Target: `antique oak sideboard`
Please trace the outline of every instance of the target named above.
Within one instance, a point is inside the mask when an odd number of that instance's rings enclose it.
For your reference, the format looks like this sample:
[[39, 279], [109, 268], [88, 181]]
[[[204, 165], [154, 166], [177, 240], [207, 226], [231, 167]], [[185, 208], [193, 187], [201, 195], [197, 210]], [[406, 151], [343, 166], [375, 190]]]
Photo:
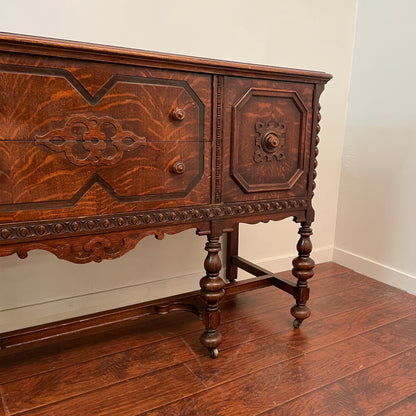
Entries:
[[[219, 303], [224, 294], [273, 285], [294, 296], [296, 302], [291, 310], [296, 328], [311, 314], [306, 304], [309, 297], [308, 279], [313, 276], [310, 235], [314, 212], [311, 203], [314, 187], [319, 125], [319, 97], [331, 76], [325, 73], [234, 63], [0, 33], [0, 256], [15, 254], [24, 259], [32, 249], [48, 250], [59, 258], [79, 263], [116, 258], [133, 249], [144, 236], [154, 235], [158, 238], [192, 228], [207, 236], [205, 268], [206, 274], [200, 281], [202, 306], [169, 300], [145, 305], [146, 313], [185, 309], [199, 314], [205, 325], [200, 342], [216, 357], [221, 339], [218, 329], [220, 318]], [[298, 283], [286, 280], [238, 256], [238, 224], [282, 219], [290, 216], [301, 225], [299, 230], [298, 255], [293, 262], [293, 273]], [[226, 283], [220, 276], [220, 236], [227, 232]], [[236, 282], [238, 268], [243, 269], [257, 277]], [[3, 334], [0, 345], [4, 348], [13, 344], [10, 334]]]

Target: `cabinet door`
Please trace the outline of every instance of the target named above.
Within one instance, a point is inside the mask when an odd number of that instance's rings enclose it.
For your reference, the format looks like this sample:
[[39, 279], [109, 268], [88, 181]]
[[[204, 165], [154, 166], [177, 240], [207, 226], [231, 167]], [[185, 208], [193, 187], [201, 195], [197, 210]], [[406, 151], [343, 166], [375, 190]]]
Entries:
[[314, 85], [308, 84], [269, 80], [253, 80], [248, 78], [226, 77], [224, 87], [225, 92], [224, 105], [224, 164], [225, 168], [224, 175], [222, 197], [224, 201], [240, 201], [307, 196], [308, 188], [308, 173], [310, 168], [312, 111]]
[[211, 76], [182, 72], [106, 63], [96, 63], [47, 57], [39, 58], [23, 55], [5, 55], [1, 57], [0, 66], [0, 221], [22, 221], [66, 216], [93, 215], [161, 208], [177, 205], [189, 206], [210, 202], [211, 114]]

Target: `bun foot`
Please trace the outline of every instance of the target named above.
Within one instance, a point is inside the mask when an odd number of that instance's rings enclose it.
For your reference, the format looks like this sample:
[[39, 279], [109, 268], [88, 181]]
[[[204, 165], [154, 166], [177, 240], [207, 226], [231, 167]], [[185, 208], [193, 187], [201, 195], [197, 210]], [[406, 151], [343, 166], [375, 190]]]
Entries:
[[295, 321], [298, 320], [301, 322], [306, 319], [311, 315], [311, 311], [310, 310], [306, 305], [297, 304], [292, 307], [290, 311], [292, 316], [295, 318]]
[[301, 326], [303, 320], [296, 318], [293, 322], [293, 326], [296, 330], [297, 329]]
[[219, 353], [217, 348], [213, 348], [209, 350], [209, 353], [212, 359], [216, 359], [217, 358]]

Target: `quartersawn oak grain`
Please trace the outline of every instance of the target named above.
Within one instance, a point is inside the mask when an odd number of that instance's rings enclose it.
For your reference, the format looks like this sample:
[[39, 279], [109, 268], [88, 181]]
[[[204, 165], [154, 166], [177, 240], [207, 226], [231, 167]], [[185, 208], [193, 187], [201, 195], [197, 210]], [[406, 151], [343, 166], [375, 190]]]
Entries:
[[[294, 297], [295, 303], [290, 310], [296, 329], [310, 316], [308, 280], [314, 275], [314, 262], [310, 256], [314, 211], [312, 204], [316, 173], [321, 114], [319, 99], [331, 75], [319, 72], [242, 64], [8, 34], [0, 34], [0, 235], [0, 257], [15, 254], [24, 259], [35, 249], [46, 250], [59, 258], [79, 264], [115, 259], [134, 249], [140, 240], [151, 234], [158, 238], [193, 228], [206, 237], [204, 271], [200, 283], [200, 302], [181, 303], [174, 297], [142, 305], [137, 311], [139, 315], [184, 310], [198, 315], [206, 327], [199, 340], [215, 359], [223, 336], [219, 330], [221, 315], [219, 305], [227, 290], [237, 293], [271, 285]], [[288, 217], [300, 224], [292, 275], [296, 281], [289, 280], [238, 257], [238, 224], [278, 221]], [[5, 334], [0, 340], [1, 348], [7, 348], [86, 329], [101, 318], [97, 316], [76, 322], [66, 322]], [[221, 237], [225, 232], [230, 237], [226, 263], [232, 281], [237, 279], [237, 269], [249, 270], [257, 279], [226, 286], [221, 276]], [[100, 320], [111, 319], [111, 312]]]

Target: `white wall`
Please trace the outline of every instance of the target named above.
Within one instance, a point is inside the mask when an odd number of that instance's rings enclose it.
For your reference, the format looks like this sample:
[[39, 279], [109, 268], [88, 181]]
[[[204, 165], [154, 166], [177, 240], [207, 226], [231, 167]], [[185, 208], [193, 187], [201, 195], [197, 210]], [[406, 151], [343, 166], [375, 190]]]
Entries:
[[415, 248], [416, 222], [414, 217], [416, 210], [416, 85], [415, 81], [416, 67], [416, 3], [412, 0], [359, 0], [357, 27], [349, 101], [336, 234], [334, 260], [368, 275], [416, 294], [416, 253]]
[[[177, 1], [89, 0], [56, 1], [52, 0], [15, 0], [1, 4], [0, 31], [29, 34], [230, 60], [327, 71], [335, 75], [322, 96], [322, 127], [315, 207], [317, 211], [317, 219], [314, 226], [314, 257], [318, 262], [332, 259], [341, 158], [352, 53], [356, 1], [310, 0], [287, 1], [283, 0], [243, 0]], [[194, 236], [192, 230], [175, 236], [168, 236], [162, 243], [148, 237], [123, 258], [98, 264], [76, 265], [58, 260], [49, 253], [31, 252], [28, 260], [23, 261], [14, 257], [0, 258], [1, 275], [0, 280], [0, 332], [26, 326], [138, 302], [198, 288], [198, 281], [203, 272], [204, 238]], [[297, 225], [288, 220], [281, 222], [242, 227], [241, 253], [276, 270], [290, 269], [290, 259], [296, 255]]]

